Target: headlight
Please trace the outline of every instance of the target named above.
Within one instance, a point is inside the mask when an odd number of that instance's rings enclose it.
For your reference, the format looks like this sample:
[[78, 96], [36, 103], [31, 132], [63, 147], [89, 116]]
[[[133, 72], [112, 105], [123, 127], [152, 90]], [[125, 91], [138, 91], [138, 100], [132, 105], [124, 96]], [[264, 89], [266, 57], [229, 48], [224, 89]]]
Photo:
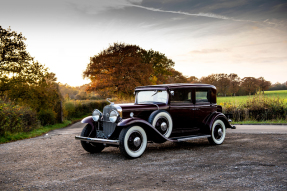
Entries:
[[102, 114], [98, 109], [95, 109], [92, 114], [92, 116], [93, 120], [97, 122], [100, 118], [101, 118]]
[[110, 113], [109, 120], [114, 123], [115, 122], [117, 121], [119, 114], [116, 110], [112, 110]]

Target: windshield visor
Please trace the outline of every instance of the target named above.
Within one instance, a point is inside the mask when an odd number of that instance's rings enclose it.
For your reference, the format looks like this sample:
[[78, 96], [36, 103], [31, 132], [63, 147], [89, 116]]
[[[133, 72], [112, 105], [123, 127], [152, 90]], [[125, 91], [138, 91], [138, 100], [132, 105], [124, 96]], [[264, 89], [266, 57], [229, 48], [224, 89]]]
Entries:
[[137, 96], [136, 103], [140, 104], [149, 103], [167, 103], [168, 96], [167, 91], [157, 90], [153, 90], [151, 91], [141, 91], [137, 92]]

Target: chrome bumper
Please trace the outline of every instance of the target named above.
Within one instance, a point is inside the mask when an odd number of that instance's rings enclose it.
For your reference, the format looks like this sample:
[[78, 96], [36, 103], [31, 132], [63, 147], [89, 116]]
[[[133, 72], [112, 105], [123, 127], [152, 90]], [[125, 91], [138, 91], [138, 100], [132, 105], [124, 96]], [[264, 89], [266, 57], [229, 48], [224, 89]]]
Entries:
[[79, 136], [75, 136], [75, 139], [78, 140], [89, 142], [101, 143], [106, 144], [119, 145], [119, 140], [102, 139], [98, 138], [94, 138]]

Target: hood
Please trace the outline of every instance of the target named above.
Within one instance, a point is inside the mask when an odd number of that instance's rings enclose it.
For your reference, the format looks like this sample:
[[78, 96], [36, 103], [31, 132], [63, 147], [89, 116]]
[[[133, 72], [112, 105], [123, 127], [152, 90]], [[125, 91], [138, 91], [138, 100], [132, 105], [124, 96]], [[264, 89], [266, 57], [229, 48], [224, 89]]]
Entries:
[[115, 104], [118, 105], [122, 108], [123, 111], [131, 111], [148, 110], [154, 110], [161, 109], [162, 106], [166, 106], [167, 105], [163, 103], [161, 104], [138, 104], [132, 103], [129, 103], [125, 104]]

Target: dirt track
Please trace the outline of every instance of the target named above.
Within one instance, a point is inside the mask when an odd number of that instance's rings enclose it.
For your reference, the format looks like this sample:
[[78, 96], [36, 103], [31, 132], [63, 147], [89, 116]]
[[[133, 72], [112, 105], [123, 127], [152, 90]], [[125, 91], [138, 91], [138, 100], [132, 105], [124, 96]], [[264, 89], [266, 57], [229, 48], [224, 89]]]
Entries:
[[0, 145], [0, 190], [36, 190], [40, 189], [57, 190], [169, 190], [254, 190], [287, 190], [287, 134], [257, 134], [235, 133], [228, 133], [224, 144], [217, 146], [210, 146], [206, 139], [177, 144], [172, 143], [158, 144], [149, 144], [146, 151], [142, 157], [134, 160], [124, 159], [117, 148], [110, 147], [105, 149], [99, 154], [89, 154], [82, 149], [79, 141], [74, 140], [74, 136], [81, 130], [77, 127], [50, 133], [46, 136]]

